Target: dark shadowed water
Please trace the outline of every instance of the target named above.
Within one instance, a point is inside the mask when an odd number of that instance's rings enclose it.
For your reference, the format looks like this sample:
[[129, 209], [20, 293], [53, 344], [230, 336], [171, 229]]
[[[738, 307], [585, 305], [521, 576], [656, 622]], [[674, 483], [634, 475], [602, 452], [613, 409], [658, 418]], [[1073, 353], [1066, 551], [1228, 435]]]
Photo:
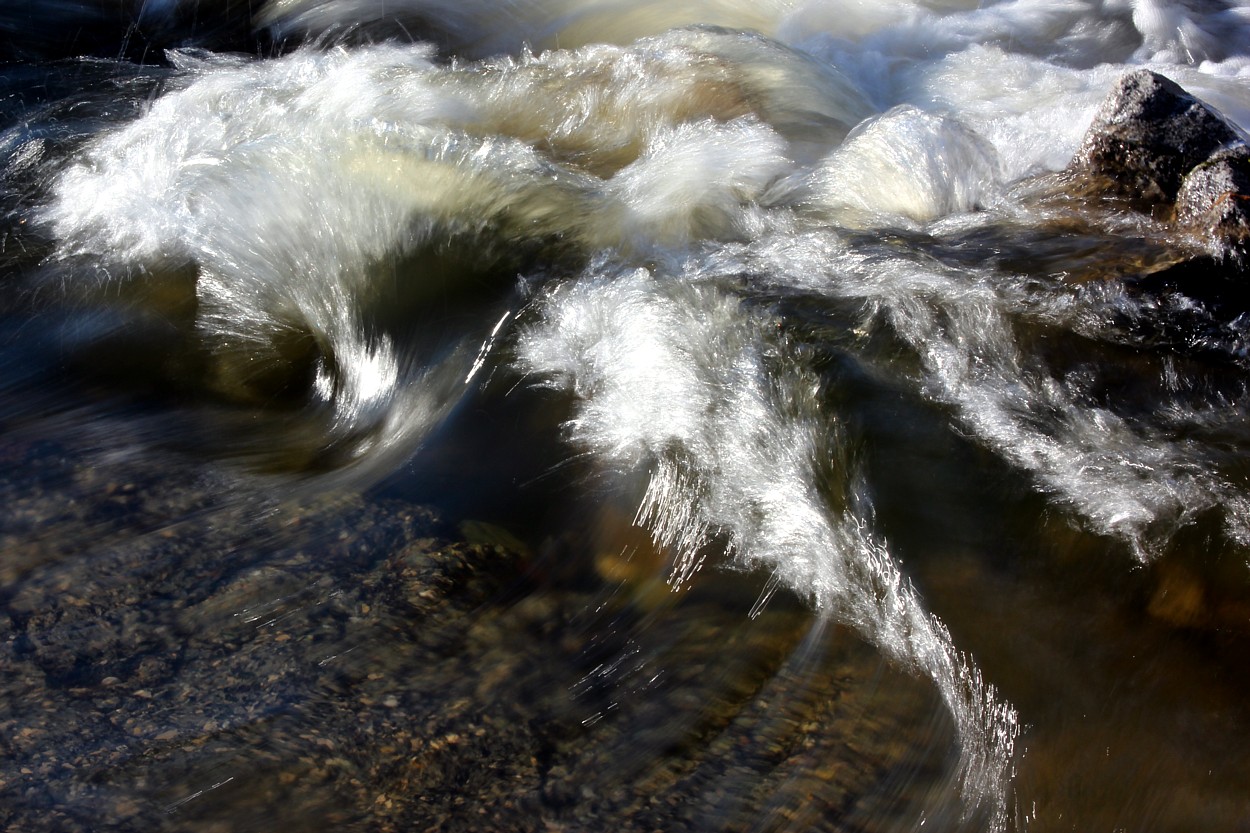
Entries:
[[1250, 123], [1250, 8], [1234, 2], [796, 2], [671, 4], [536, 0], [514, 3], [151, 1], [0, 6], [0, 828], [17, 831], [486, 830], [509, 831], [1249, 831], [1250, 446], [1245, 268], [1177, 229], [1165, 209], [1096, 196], [1063, 172], [1115, 80], [1143, 65], [1175, 80], [1243, 129]]

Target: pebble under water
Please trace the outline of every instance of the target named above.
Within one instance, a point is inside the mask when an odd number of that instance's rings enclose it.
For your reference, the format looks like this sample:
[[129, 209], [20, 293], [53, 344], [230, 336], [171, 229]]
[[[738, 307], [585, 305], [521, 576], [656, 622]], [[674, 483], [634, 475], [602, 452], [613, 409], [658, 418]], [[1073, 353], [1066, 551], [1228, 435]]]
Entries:
[[[925, 0], [667, 4], [552, 0], [443, 4], [424, 0], [147, 0], [133, 3], [53, 2], [0, 15], [0, 828], [27, 831], [469, 830], [772, 831], [1250, 830], [1247, 640], [1250, 636], [1249, 295], [1244, 289], [1250, 232], [1250, 5], [1212, 0]], [[1155, 85], [1196, 111], [1210, 150], [1166, 133], [1143, 174], [1122, 158], [1116, 95]], [[1169, 174], [1168, 144], [1196, 157]]]

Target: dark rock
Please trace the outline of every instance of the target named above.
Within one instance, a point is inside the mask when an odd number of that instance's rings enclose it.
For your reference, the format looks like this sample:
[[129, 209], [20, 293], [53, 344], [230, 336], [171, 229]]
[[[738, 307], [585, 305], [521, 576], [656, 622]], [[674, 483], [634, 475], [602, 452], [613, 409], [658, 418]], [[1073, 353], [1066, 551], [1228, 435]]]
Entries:
[[1238, 362], [1244, 360], [1244, 349], [1240, 347], [1236, 319], [1250, 307], [1250, 286], [1241, 278], [1242, 270], [1236, 260], [1197, 253], [1167, 267], [1125, 278], [1125, 284], [1130, 290], [1155, 296], [1156, 314], [1135, 321], [1133, 328], [1155, 345], [1168, 344], [1191, 355], [1203, 355], [1212, 360], [1222, 356]]
[[1183, 180], [1176, 199], [1175, 222], [1180, 230], [1194, 234], [1214, 256], [1244, 261], [1250, 241], [1250, 149], [1242, 142], [1220, 150], [1190, 171]]
[[1244, 135], [1218, 112], [1170, 80], [1145, 69], [1123, 76], [1097, 112], [1072, 162], [1064, 188], [1085, 197], [1118, 199], [1168, 225], [1178, 238], [1180, 260], [1160, 273], [1148, 269], [1139, 287], [1155, 286], [1230, 302], [1244, 294], [1235, 284], [1241, 278], [1250, 246], [1250, 145]]
[[1237, 130], [1218, 113], [1169, 79], [1147, 70], [1139, 70], [1123, 77], [1099, 109], [1074, 158], [1072, 168], [1104, 181], [1103, 186], [1109, 193], [1126, 198], [1140, 209], [1148, 211], [1155, 205], [1174, 201], [1185, 175], [1222, 148], [1242, 142]]

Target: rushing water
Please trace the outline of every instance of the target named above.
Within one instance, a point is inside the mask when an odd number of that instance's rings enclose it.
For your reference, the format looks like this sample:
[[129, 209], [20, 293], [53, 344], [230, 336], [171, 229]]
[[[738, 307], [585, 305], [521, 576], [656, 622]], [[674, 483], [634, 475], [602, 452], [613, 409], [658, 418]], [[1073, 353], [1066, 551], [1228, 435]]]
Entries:
[[[12, 449], [11, 496], [44, 482], [22, 471], [45, 439], [72, 448], [86, 470], [162, 465], [147, 488], [211, 469], [213, 524], [247, 524], [255, 497], [342, 495], [436, 505], [447, 520], [499, 523], [516, 548], [591, 565], [606, 588], [628, 587], [637, 630], [573, 685], [549, 680], [583, 709], [588, 687], [615, 687], [634, 703], [615, 731], [649, 733], [644, 706], [665, 666], [638, 644], [663, 644], [685, 597], [724, 593], [731, 628], [776, 628], [792, 673], [822, 679], [822, 639], [865, 645], [926, 704], [897, 730], [919, 750], [894, 767], [918, 798], [887, 778], [853, 809], [839, 808], [831, 785], [805, 787], [814, 816], [767, 809], [701, 816], [700, 829], [830, 829], [1242, 830], [1248, 819], [1244, 651], [1250, 628], [1250, 487], [1245, 466], [1249, 319], [1231, 298], [1140, 289], [1137, 278], [1189, 256], [1195, 245], [1145, 213], [1064, 193], [1058, 180], [1108, 89], [1129, 67], [1151, 67], [1250, 128], [1250, 6], [1232, 2], [1133, 0], [650, 3], [277, 0], [259, 4], [185, 1], [112, 6], [60, 2], [0, 11], [8, 61], [0, 70], [3, 277], [0, 427]], [[87, 554], [92, 531], [33, 527], [12, 500], [6, 527], [14, 554], [35, 538], [58, 553], [6, 566], [11, 647], [25, 638], [24, 583]], [[248, 773], [239, 763], [189, 776], [186, 802]], [[649, 789], [585, 751], [600, 789]], [[209, 504], [194, 503], [133, 535], [187, 526]], [[530, 829], [548, 810], [521, 805], [498, 828]], [[804, 641], [779, 632], [801, 602], [810, 613]], [[662, 762], [674, 743], [639, 740], [629, 754]], [[611, 717], [597, 711], [579, 744], [601, 744]], [[696, 663], [711, 675], [727, 646], [710, 639]], [[574, 610], [584, 634], [622, 627]], [[605, 809], [590, 829], [625, 825]], [[814, 682], [805, 697], [837, 699]], [[288, 821], [320, 811], [291, 805]]]

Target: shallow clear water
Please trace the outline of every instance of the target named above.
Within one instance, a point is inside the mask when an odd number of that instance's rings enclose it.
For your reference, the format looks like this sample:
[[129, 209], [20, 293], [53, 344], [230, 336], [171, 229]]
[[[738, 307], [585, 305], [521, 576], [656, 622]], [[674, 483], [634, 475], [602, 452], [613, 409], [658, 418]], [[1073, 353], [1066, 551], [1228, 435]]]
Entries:
[[0, 343], [4, 647], [5, 823], [22, 829], [425, 829], [1238, 830], [1248, 817], [1244, 651], [1250, 620], [1245, 318], [1237, 289], [1151, 281], [1198, 246], [1159, 219], [1073, 191], [1060, 176], [1115, 79], [1141, 65], [1171, 77], [1244, 129], [1250, 125], [1250, 9], [1234, 3], [1093, 2], [736, 4], [456, 3], [273, 0], [254, 9], [231, 3], [143, 3], [121, 14], [75, 3], [1, 14], [0, 139], [2, 197]]

